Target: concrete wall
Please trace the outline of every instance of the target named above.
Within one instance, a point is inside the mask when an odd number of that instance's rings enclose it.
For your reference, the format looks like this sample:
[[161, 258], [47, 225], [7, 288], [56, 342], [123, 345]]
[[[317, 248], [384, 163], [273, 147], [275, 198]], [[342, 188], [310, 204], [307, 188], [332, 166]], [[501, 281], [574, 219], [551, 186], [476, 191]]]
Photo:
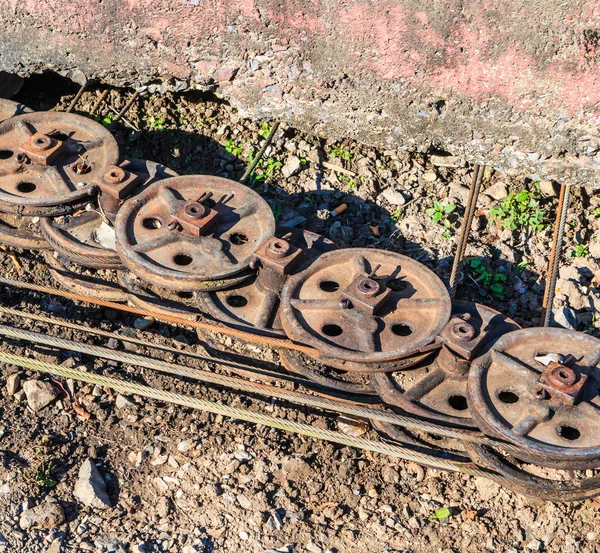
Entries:
[[472, 161], [486, 162], [508, 171], [529, 171], [533, 178], [552, 178], [567, 183], [596, 185], [600, 164], [600, 4], [592, 0], [495, 0], [79, 0], [73, 3], [62, 0], [0, 0], [0, 70], [25, 74], [46, 70], [70, 71], [77, 68], [87, 75], [115, 85], [155, 84], [160, 88], [213, 90], [252, 117], [285, 119], [301, 128], [328, 136], [351, 137], [374, 145], [425, 150], [433, 146]]

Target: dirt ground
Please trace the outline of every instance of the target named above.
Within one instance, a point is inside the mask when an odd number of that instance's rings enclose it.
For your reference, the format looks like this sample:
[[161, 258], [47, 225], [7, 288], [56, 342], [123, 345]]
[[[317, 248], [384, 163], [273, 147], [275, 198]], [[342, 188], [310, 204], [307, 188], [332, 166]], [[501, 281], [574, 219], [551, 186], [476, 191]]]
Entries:
[[[434, 470], [378, 455], [139, 398], [123, 398], [97, 386], [63, 383], [89, 418], [78, 415], [66, 393], [36, 414], [29, 407], [21, 387], [37, 375], [4, 365], [1, 380], [0, 552], [231, 552], [358, 553], [526, 551], [587, 552], [600, 550], [600, 504], [594, 501], [557, 505], [524, 498], [484, 479]], [[426, 264], [447, 282], [456, 238], [472, 171], [431, 146], [425, 155], [399, 150], [377, 151], [348, 140], [340, 144], [281, 127], [250, 184], [269, 201], [278, 223], [320, 232], [342, 246], [368, 246], [404, 253]], [[526, 327], [538, 325], [557, 193], [551, 182], [529, 183], [515, 173], [487, 175], [467, 253], [467, 270], [457, 297], [493, 306]], [[147, 95], [135, 104], [115, 133], [125, 156], [158, 160], [182, 174], [205, 173], [239, 179], [263, 140], [263, 124], [239, 119], [232, 107], [203, 96]], [[574, 188], [555, 307], [557, 323], [597, 335], [600, 327], [594, 308], [600, 296], [600, 195]], [[103, 363], [73, 352], [29, 347], [24, 343], [4, 339], [2, 349], [69, 366], [98, 370], [222, 402], [254, 408], [335, 429], [339, 422], [333, 417], [303, 409], [293, 412], [278, 402], [239, 395], [112, 362]], [[156, 323], [144, 331], [136, 329], [134, 317], [32, 293], [1, 288], [1, 304], [70, 319], [199, 352], [203, 351], [193, 331]], [[55, 79], [35, 78], [28, 83], [18, 99], [35, 109], [65, 109], [74, 91]], [[94, 460], [106, 482], [111, 506], [102, 510], [85, 506], [73, 495], [79, 471], [86, 459]], [[2, 274], [51, 284], [52, 280], [38, 253], [0, 251]], [[58, 499], [67, 520], [46, 529], [22, 529], [22, 511]], [[532, 225], [510, 229], [509, 213], [495, 211], [511, 191], [533, 191], [527, 202]], [[10, 324], [101, 345], [108, 341], [36, 323], [9, 320]], [[126, 92], [113, 90], [98, 117], [107, 124], [126, 101]], [[75, 111], [88, 114], [100, 93], [93, 89], [84, 94]], [[276, 363], [276, 353], [239, 345], [236, 350]], [[191, 359], [165, 353], [165, 359], [189, 364]], [[442, 207], [438, 223], [429, 209], [435, 209], [435, 201]], [[451, 516], [440, 519], [434, 514], [446, 506]], [[334, 218], [330, 212], [342, 204], [349, 207]], [[15, 374], [19, 372], [21, 385], [13, 387]], [[320, 165], [323, 160], [339, 169]]]

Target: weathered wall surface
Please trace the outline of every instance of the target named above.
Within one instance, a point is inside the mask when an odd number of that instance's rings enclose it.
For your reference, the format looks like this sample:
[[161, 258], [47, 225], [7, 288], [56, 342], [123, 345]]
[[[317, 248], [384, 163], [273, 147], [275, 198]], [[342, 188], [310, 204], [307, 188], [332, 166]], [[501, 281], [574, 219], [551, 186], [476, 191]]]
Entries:
[[78, 68], [88, 76], [119, 85], [161, 84], [176, 89], [196, 88], [213, 90], [253, 117], [283, 118], [304, 129], [330, 136], [348, 136], [379, 146], [424, 149], [434, 146], [469, 160], [489, 163], [505, 170], [526, 169], [535, 178], [551, 178], [570, 183], [595, 185], [600, 171], [600, 7], [596, 0], [470, 0], [142, 0], [44, 0], [0, 0], [0, 69], [25, 75], [48, 69], [64, 71]]

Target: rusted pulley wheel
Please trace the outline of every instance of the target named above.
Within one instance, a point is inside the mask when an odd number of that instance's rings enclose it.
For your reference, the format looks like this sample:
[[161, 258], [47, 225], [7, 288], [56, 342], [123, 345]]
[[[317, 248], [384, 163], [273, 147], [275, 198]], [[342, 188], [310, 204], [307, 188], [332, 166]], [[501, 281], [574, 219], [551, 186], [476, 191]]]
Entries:
[[318, 385], [333, 391], [339, 396], [362, 397], [362, 403], [370, 403], [377, 402], [378, 398], [367, 376], [357, 373], [350, 373], [330, 368], [297, 351], [283, 350], [279, 353], [281, 362], [285, 369], [292, 373], [301, 375]]
[[162, 314], [169, 316], [173, 315], [196, 320], [202, 313], [198, 307], [197, 294], [194, 292], [175, 292], [168, 290], [160, 290], [149, 286], [134, 274], [127, 271], [120, 271], [117, 278], [120, 285], [127, 293], [128, 301], [136, 307], [147, 310], [158, 315]]
[[0, 213], [0, 243], [13, 247], [28, 250], [49, 250], [53, 248], [45, 239], [39, 227], [39, 219], [35, 217], [28, 217], [5, 213]]
[[471, 417], [467, 403], [467, 377], [471, 358], [481, 355], [502, 335], [520, 328], [517, 324], [494, 309], [476, 303], [456, 301], [452, 305], [452, 317], [440, 335], [446, 341], [437, 356], [408, 369], [395, 372], [373, 374], [371, 377], [373, 386], [384, 402], [403, 411], [437, 423], [470, 428], [478, 428]]
[[540, 499], [547, 501], [564, 502], [580, 501], [597, 496], [600, 492], [600, 475], [587, 477], [583, 474], [576, 476], [570, 470], [568, 474], [561, 474], [562, 479], [540, 476], [538, 467], [534, 467], [530, 470], [520, 462], [507, 456], [492, 448], [472, 443], [465, 443], [465, 448], [470, 458], [479, 466], [489, 470], [500, 478], [494, 477], [493, 479], [505, 487], [523, 495]]
[[597, 366], [600, 359], [600, 340], [585, 334], [557, 328], [533, 328], [513, 332], [500, 339], [487, 354], [472, 363], [468, 378], [468, 400], [471, 413], [478, 426], [487, 434], [505, 439], [517, 445], [522, 450], [519, 459], [550, 467], [570, 469], [586, 469], [600, 465], [600, 370]]
[[[286, 334], [293, 339], [314, 347], [328, 357], [368, 365], [402, 358], [432, 343], [449, 319], [451, 310], [450, 298], [442, 281], [425, 266], [410, 258], [396, 253], [372, 249], [341, 249], [324, 254], [307, 269], [289, 278], [283, 289], [281, 299], [281, 321]], [[348, 370], [361, 370], [361, 365], [351, 365]]]
[[97, 183], [107, 170], [118, 161], [119, 151], [115, 139], [102, 125], [90, 119], [69, 113], [51, 112], [38, 112], [13, 117], [0, 124], [0, 211], [29, 215], [50, 216], [68, 213], [84, 206], [97, 193]]
[[77, 266], [71, 268], [69, 259], [60, 259], [55, 252], [45, 251], [44, 258], [49, 271], [53, 278], [63, 287], [69, 291], [80, 295], [93, 296], [107, 301], [116, 302], [126, 302], [128, 298], [125, 292], [116, 281], [116, 277], [113, 271], [97, 271], [93, 269], [85, 269], [80, 273], [81, 268]]
[[172, 290], [195, 291], [207, 281], [227, 280], [246, 270], [258, 247], [275, 233], [274, 217], [267, 202], [251, 189], [231, 180], [209, 176], [182, 176], [156, 182], [132, 198], [125, 201], [119, 210], [115, 223], [118, 251], [126, 267], [150, 284]]
[[20, 103], [5, 99], [0, 98], [0, 123], [14, 116], [34, 112], [30, 108]]
[[[119, 164], [119, 167], [125, 171], [137, 177], [136, 181], [130, 189], [124, 192], [103, 184], [101, 185], [98, 199], [99, 207], [104, 216], [113, 224], [114, 224], [118, 210], [127, 197], [130, 197], [138, 193], [154, 183], [171, 177], [178, 176], [176, 172], [166, 166], [149, 160], [139, 159], [127, 159]], [[126, 173], [123, 178], [128, 178]]]
[[118, 270], [124, 268], [116, 251], [114, 229], [104, 219], [98, 211], [86, 211], [75, 214], [56, 217], [40, 218], [40, 228], [47, 241], [56, 251], [73, 262], [86, 267], [102, 269], [113, 269]]
[[[241, 285], [223, 290], [213, 291], [203, 294], [202, 303], [205, 310], [217, 320], [235, 328], [252, 331], [260, 335], [285, 336], [279, 317], [279, 297], [287, 275], [279, 273], [269, 266], [260, 266], [258, 270], [258, 274]], [[292, 273], [305, 267], [323, 253], [337, 249], [333, 242], [315, 233], [286, 227], [278, 227], [275, 236], [280, 240], [286, 237], [286, 242], [294, 248], [292, 255], [301, 250], [294, 261], [299, 269], [291, 269]]]

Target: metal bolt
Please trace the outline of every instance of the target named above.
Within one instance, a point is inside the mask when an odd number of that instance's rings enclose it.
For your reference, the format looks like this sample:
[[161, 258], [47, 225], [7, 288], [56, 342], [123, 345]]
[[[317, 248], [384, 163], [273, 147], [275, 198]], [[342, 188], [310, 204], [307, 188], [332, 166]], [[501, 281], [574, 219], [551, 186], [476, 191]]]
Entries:
[[268, 255], [272, 257], [281, 258], [286, 257], [290, 251], [290, 247], [289, 243], [284, 240], [275, 238], [270, 240], [268, 244]]
[[378, 282], [370, 278], [365, 278], [358, 283], [358, 291], [368, 297], [375, 296], [379, 291], [380, 287]]
[[31, 143], [31, 149], [38, 151], [44, 151], [49, 149], [56, 144], [56, 140], [50, 137], [43, 135], [41, 135], [34, 138]]
[[205, 217], [208, 213], [208, 209], [203, 205], [199, 202], [188, 202], [184, 207], [184, 211], [185, 215], [191, 218], [200, 219]]
[[109, 184], [118, 184], [124, 181], [127, 175], [126, 170], [116, 166], [109, 168], [104, 175], [104, 181]]

